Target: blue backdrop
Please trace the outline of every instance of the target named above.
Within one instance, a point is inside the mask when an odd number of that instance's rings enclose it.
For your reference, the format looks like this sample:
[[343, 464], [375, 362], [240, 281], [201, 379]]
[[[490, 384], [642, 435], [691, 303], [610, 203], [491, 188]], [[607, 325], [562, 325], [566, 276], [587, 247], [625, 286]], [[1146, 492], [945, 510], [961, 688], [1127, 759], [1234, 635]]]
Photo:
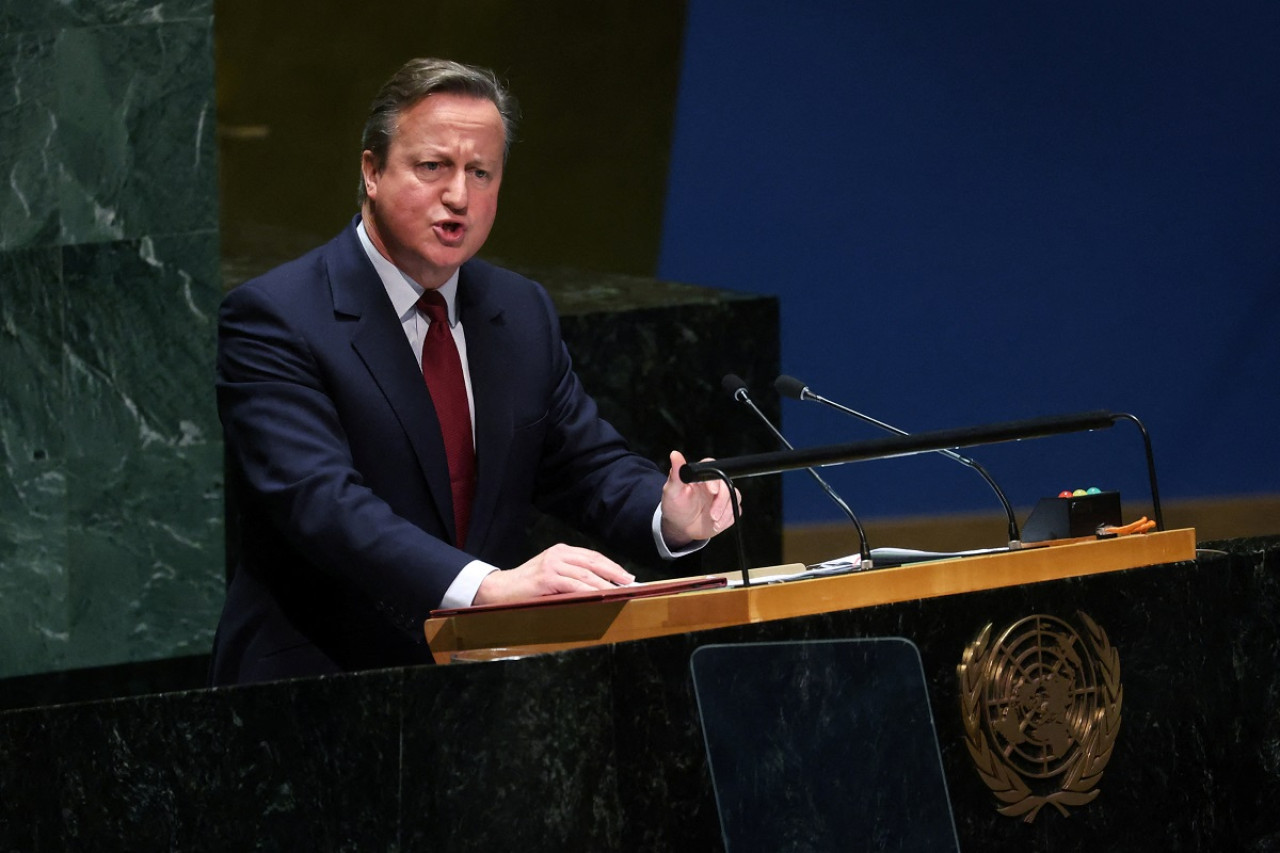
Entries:
[[[659, 270], [660, 277], [781, 296], [783, 367], [819, 392], [913, 432], [1101, 408], [1134, 412], [1152, 431], [1164, 499], [1280, 492], [1276, 435], [1280, 333], [1280, 3], [1050, 2], [741, 3], [736, 0], [690, 0]], [[1112, 430], [973, 450], [1021, 506], [1070, 486], [1118, 487], [1135, 516], [1148, 492], [1137, 430], [1122, 425]], [[998, 509], [985, 486], [973, 473], [935, 456], [844, 465], [828, 478], [867, 517]], [[874, 431], [810, 403], [786, 402], [784, 429], [798, 447], [874, 437]], [[788, 473], [784, 487], [788, 523], [840, 518], [808, 479]], [[756, 396], [770, 394], [771, 377], [750, 377]]]

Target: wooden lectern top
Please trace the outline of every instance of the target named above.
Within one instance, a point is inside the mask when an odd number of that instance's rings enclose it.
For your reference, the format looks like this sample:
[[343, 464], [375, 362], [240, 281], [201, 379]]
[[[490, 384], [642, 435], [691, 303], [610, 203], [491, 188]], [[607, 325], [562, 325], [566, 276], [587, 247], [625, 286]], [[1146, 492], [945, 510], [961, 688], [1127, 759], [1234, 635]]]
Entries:
[[[519, 607], [463, 611], [427, 620], [423, 629], [436, 663], [451, 663], [456, 655], [474, 650], [505, 649], [513, 655], [559, 650], [710, 629], [1088, 575], [1195, 559], [1195, 530], [1183, 529], [925, 562], [849, 574], [776, 583], [765, 582], [778, 568], [752, 570], [752, 586], [710, 589], [649, 597], [579, 601], [528, 608]], [[797, 564], [786, 569], [800, 572], [804, 567]]]

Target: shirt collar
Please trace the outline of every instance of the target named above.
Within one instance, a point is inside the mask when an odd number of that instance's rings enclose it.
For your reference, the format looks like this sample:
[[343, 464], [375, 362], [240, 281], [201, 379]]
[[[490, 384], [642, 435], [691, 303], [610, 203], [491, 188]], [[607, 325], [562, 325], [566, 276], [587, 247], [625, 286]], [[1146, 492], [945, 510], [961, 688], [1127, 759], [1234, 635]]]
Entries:
[[[364, 249], [380, 278], [398, 316], [402, 318], [413, 309], [425, 289], [383, 256], [371, 242], [362, 219], [356, 226], [357, 234]], [[451, 277], [437, 290], [446, 301], [450, 326], [456, 326], [458, 319], [456, 298], [459, 276], [459, 271], [455, 270]]]

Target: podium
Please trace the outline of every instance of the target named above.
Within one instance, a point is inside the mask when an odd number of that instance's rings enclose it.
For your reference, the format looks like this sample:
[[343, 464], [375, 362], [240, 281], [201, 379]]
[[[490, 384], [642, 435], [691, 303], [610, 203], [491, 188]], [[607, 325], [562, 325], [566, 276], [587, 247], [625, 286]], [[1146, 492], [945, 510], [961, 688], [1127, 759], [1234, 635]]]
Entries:
[[[770, 569], [754, 570], [752, 586], [695, 591], [675, 595], [482, 610], [429, 619], [423, 629], [436, 662], [446, 664], [472, 653], [500, 649], [507, 657], [737, 626], [1096, 574], [1195, 559], [1195, 530], [1185, 529], [925, 562], [836, 576], [768, 584]], [[801, 572], [801, 565], [784, 568]]]
[[[0, 787], [9, 799], [0, 813], [0, 838], [8, 849], [277, 849], [609, 851], [723, 850], [715, 762], [708, 755], [694, 661], [710, 649], [782, 643], [805, 649], [898, 636], [920, 651], [910, 668], [925, 685], [959, 849], [1011, 853], [1093, 853], [1100, 850], [1268, 850], [1280, 839], [1280, 770], [1275, 759], [1280, 743], [1280, 537], [1193, 545], [1190, 531], [1171, 532], [776, 585], [689, 593], [662, 599], [528, 610], [546, 645], [568, 648], [509, 661], [400, 668], [0, 713]], [[1065, 722], [1098, 724], [1081, 734], [1094, 750], [1088, 775], [1046, 779], [1065, 790], [1072, 802], [1022, 790], [992, 768], [991, 759], [1023, 752], [1051, 771], [1044, 749], [1063, 731], [1035, 692], [1018, 693], [1019, 707], [996, 696], [1011, 670], [1055, 699], [1054, 679], [1076, 667], [1088, 651], [1101, 675], [1078, 694], [1087, 713]], [[440, 621], [433, 639], [477, 651], [529, 640], [497, 613]], [[877, 745], [878, 729], [858, 727], [857, 707], [841, 700], [844, 716], [811, 719], [816, 731], [898, 756], [907, 748], [898, 734]], [[1034, 731], [1004, 723], [975, 738], [970, 723], [975, 711], [1019, 709]], [[832, 668], [808, 653], [786, 667], [791, 684], [829, 683], [813, 678]], [[1023, 655], [1025, 639], [1052, 640], [1052, 656]], [[1076, 645], [1063, 644], [1064, 622], [1082, 623]]]
[[[1069, 851], [1142, 848], [1221, 832], [1219, 820], [1232, 820], [1231, 839], [1261, 838], [1280, 829], [1252, 791], [1280, 792], [1280, 775], [1266, 769], [1266, 744], [1280, 742], [1280, 720], [1256, 703], [1280, 688], [1272, 663], [1280, 664], [1280, 628], [1271, 615], [1280, 597], [1280, 577], [1256, 564], [1252, 570], [1197, 551], [1194, 530], [1184, 529], [941, 560], [837, 576], [628, 600], [587, 602], [452, 615], [427, 622], [426, 633], [438, 662], [497, 655], [523, 658], [501, 663], [443, 667], [442, 671], [492, 671], [495, 682], [555, 671], [544, 689], [557, 696], [587, 671], [585, 693], [612, 710], [610, 763], [617, 771], [625, 825], [644, 840], [631, 849], [660, 849], [682, 838], [695, 838], [697, 849], [717, 849], [722, 825], [721, 796], [694, 667], [706, 649], [779, 643], [811, 647], [829, 642], [900, 637], [918, 649], [960, 849]], [[810, 658], [795, 672], [794, 683], [833, 683], [830, 668]], [[851, 719], [827, 717], [813, 725], [836, 737], [853, 733]], [[891, 738], [862, 748], [902, 753], [904, 742]]]

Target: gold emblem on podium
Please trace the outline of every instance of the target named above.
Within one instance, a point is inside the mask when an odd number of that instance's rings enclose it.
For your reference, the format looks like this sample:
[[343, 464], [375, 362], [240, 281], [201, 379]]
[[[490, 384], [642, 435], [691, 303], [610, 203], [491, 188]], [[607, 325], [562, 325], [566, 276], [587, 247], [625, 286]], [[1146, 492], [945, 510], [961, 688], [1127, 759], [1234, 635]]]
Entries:
[[1032, 822], [1045, 805], [1052, 805], [1065, 816], [1071, 808], [1089, 803], [1100, 793], [1096, 787], [1111, 756], [1120, 726], [1122, 698], [1119, 657], [1103, 630], [1083, 612], [1077, 612], [1081, 630], [1066, 621], [1047, 615], [1033, 615], [1011, 625], [993, 641], [993, 626], [989, 623], [967, 647], [957, 668], [966, 744], [978, 773], [1000, 802], [999, 813]]

